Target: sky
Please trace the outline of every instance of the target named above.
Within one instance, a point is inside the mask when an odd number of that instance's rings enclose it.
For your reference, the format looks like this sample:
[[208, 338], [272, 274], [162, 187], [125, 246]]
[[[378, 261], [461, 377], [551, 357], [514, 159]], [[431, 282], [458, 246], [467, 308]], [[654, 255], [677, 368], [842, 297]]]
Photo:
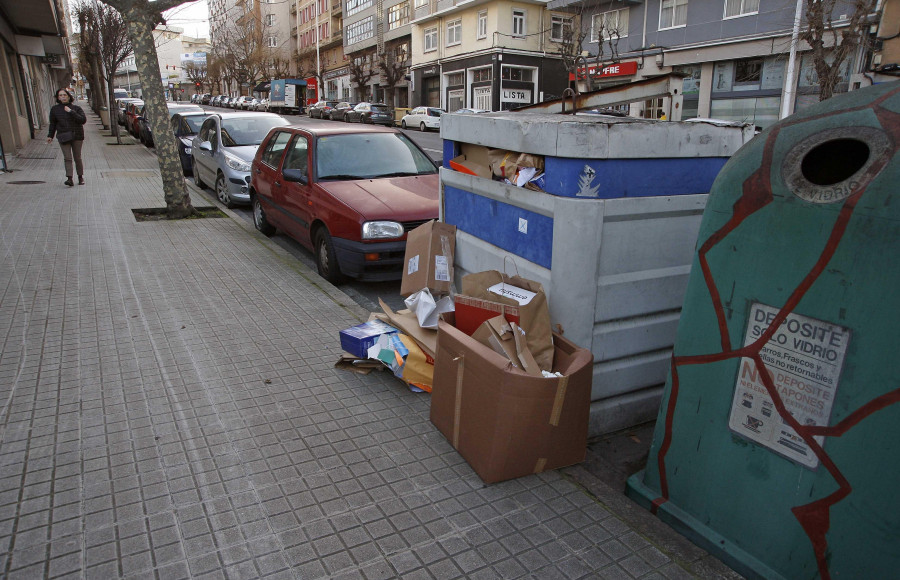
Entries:
[[183, 34], [193, 37], [202, 37], [209, 38], [208, 7], [207, 0], [199, 0], [195, 2], [187, 3], [167, 11], [164, 14], [167, 20], [168, 25], [185, 29]]

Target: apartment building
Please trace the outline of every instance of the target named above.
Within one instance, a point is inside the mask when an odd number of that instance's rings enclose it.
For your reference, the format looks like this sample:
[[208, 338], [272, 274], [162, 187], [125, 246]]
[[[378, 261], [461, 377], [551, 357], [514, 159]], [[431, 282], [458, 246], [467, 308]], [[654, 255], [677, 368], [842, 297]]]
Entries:
[[569, 83], [559, 53], [567, 27], [573, 26], [574, 18], [569, 13], [548, 11], [546, 1], [504, 1], [416, 0], [412, 25], [412, 104], [440, 107], [450, 111], [465, 107], [492, 110], [505, 110], [560, 96]]
[[[351, 100], [369, 100], [383, 102], [395, 107], [405, 108], [411, 105], [410, 91], [411, 87], [408, 71], [412, 56], [411, 43], [411, 0], [346, 0], [344, 11], [344, 50], [350, 62], [348, 74], [351, 86], [350, 96]], [[362, 87], [357, 84], [361, 77], [366, 81]]]
[[13, 154], [41, 132], [48, 122], [49, 109], [53, 105], [57, 88], [69, 86], [73, 73], [68, 40], [69, 25], [67, 4], [62, 0], [35, 0], [27, 3], [14, 0], [0, 0], [0, 91], [4, 96], [0, 101], [0, 170], [6, 169], [5, 156]]
[[[779, 0], [645, 0], [639, 3], [616, 0], [552, 0], [549, 8], [567, 11], [578, 19], [585, 34], [583, 49], [593, 55], [601, 55], [599, 63], [589, 67], [599, 85], [632, 81], [674, 71], [686, 73], [683, 89], [683, 110], [675, 112], [674, 118], [708, 117], [749, 122], [761, 127], [771, 125], [783, 115], [818, 101], [819, 88], [808, 46], [800, 43], [793, 80], [787, 73], [796, 3]], [[864, 67], [868, 50], [864, 46], [845, 63], [836, 93], [870, 83], [860, 73]], [[631, 105], [631, 115], [649, 118], [673, 117], [671, 105], [666, 98]], [[837, 4], [833, 17], [839, 27], [846, 24], [852, 5]]]
[[[192, 62], [195, 58], [194, 53], [201, 53], [205, 55], [210, 47], [208, 40], [184, 36], [182, 28], [164, 25], [158, 25], [153, 32], [154, 39], [159, 65], [160, 77], [168, 98], [174, 98], [176, 88], [180, 92], [181, 85], [189, 81], [184, 72], [184, 67], [186, 60], [185, 55], [190, 53]], [[114, 79], [114, 86], [127, 89], [132, 95], [140, 97], [142, 93], [140, 80], [138, 75], [134, 55], [129, 55], [117, 70]], [[188, 98], [193, 91], [189, 88], [185, 88], [185, 94]]]
[[341, 0], [294, 0], [291, 7], [292, 32], [295, 46], [295, 69], [298, 75], [307, 81], [307, 103], [313, 103], [321, 99], [337, 100], [349, 93], [349, 73], [343, 49], [343, 8]]

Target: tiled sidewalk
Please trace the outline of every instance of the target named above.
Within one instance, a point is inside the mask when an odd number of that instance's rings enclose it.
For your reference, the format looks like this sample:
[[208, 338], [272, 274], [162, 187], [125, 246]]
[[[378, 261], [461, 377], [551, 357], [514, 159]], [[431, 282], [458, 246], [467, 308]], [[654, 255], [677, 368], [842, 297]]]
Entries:
[[[0, 179], [0, 541], [0, 577], [12, 578], [435, 578], [681, 578], [693, 575], [557, 471], [486, 487], [429, 421], [429, 396], [410, 392], [387, 372], [362, 376], [332, 368], [340, 351], [338, 331], [366, 317], [351, 300], [236, 218], [136, 223], [130, 209], [165, 205], [155, 156], [141, 146], [109, 145], [90, 112], [85, 155], [87, 186], [65, 187], [59, 148], [36, 139]], [[45, 184], [14, 185], [26, 180]]]

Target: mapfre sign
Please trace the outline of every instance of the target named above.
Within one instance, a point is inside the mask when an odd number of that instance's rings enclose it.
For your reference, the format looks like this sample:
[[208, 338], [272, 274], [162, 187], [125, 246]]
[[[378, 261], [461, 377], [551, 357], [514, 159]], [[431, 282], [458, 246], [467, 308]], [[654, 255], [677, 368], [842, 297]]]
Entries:
[[[632, 75], [636, 74], [638, 69], [637, 65], [637, 61], [630, 61], [603, 66], [604, 67], [600, 68], [593, 66], [588, 67], [588, 73], [594, 78], [601, 78], [623, 76]], [[569, 81], [576, 80], [573, 72], [569, 74]], [[579, 74], [583, 79], [584, 73], [584, 68], [578, 69]]]

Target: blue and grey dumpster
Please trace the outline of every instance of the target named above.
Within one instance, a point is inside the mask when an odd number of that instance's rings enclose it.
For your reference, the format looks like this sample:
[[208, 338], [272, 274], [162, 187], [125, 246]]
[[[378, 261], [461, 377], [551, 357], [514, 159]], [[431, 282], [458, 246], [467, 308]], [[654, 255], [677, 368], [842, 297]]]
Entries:
[[896, 356], [900, 329], [900, 192], [900, 82], [861, 89], [817, 104], [769, 128], [732, 158], [716, 180], [704, 214], [667, 383], [647, 467], [629, 480], [628, 494], [747, 576], [768, 578], [897, 578], [900, 562], [900, 499], [896, 489], [900, 468], [900, 357]]
[[[590, 434], [613, 431], [655, 418], [665, 381], [700, 220], [709, 189], [728, 158], [753, 136], [751, 128], [737, 124], [658, 122], [598, 115], [562, 115], [507, 112], [477, 115], [443, 115], [444, 165], [441, 171], [443, 220], [457, 227], [455, 263], [457, 278], [472, 272], [505, 269], [541, 283], [548, 295], [551, 318], [571, 341], [594, 353]], [[466, 151], [486, 164], [487, 148], [504, 159], [522, 153], [540, 157], [545, 167], [541, 192], [449, 169], [450, 161]]]

